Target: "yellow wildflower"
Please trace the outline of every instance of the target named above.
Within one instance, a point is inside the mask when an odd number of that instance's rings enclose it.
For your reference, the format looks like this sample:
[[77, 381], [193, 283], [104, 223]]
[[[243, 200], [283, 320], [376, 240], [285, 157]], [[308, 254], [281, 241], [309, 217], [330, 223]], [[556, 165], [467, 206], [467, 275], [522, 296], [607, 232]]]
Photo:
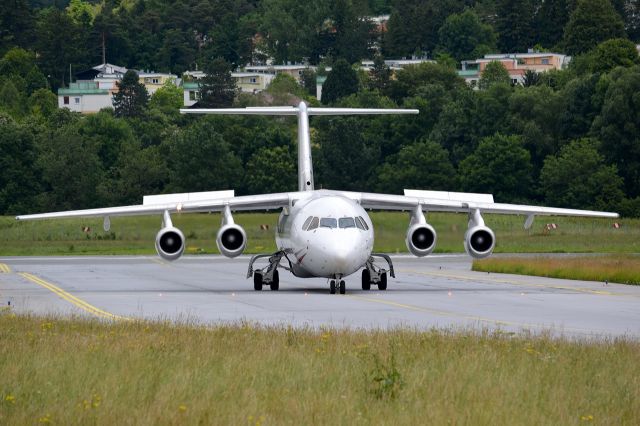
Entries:
[[5, 399], [8, 403], [15, 404], [15, 396], [11, 395], [13, 394], [10, 394], [6, 395]]
[[178, 408], [179, 411], [182, 412], [186, 412], [187, 408], [187, 406], [183, 404], [181, 404]]

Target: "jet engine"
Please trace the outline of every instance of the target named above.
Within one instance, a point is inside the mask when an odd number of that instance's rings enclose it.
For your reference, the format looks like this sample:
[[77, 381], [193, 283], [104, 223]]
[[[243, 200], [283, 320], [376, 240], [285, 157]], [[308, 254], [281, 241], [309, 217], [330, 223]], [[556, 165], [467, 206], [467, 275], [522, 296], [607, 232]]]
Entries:
[[237, 224], [231, 223], [222, 226], [218, 232], [216, 242], [219, 251], [225, 256], [231, 258], [239, 256], [244, 250], [246, 246], [247, 238], [246, 234], [243, 228]]
[[437, 236], [435, 229], [427, 223], [415, 223], [408, 228], [406, 239], [406, 244], [409, 251], [415, 256], [422, 257], [431, 254], [436, 246]]
[[177, 260], [182, 255], [185, 248], [185, 238], [183, 234], [179, 229], [172, 226], [166, 226], [159, 231], [156, 237], [155, 245], [158, 255], [165, 260], [172, 261]]
[[470, 214], [469, 227], [465, 234], [464, 243], [465, 251], [471, 256], [477, 259], [488, 257], [492, 252], [495, 246], [495, 235], [493, 231], [486, 226], [478, 210], [475, 210]]

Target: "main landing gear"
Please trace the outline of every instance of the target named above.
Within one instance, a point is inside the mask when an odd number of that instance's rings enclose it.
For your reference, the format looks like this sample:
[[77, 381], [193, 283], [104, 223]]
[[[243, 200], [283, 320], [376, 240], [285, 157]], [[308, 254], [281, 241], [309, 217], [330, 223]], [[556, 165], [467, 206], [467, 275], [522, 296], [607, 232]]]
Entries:
[[[261, 291], [264, 285], [268, 285], [273, 292], [279, 290], [279, 277], [278, 266], [289, 269], [279, 264], [282, 257], [286, 257], [284, 252], [281, 251], [271, 255], [256, 255], [251, 258], [248, 270], [247, 278], [253, 276], [254, 288], [255, 291]], [[253, 270], [253, 264], [260, 258], [269, 258], [269, 265], [263, 269]]]
[[362, 289], [366, 291], [370, 290], [372, 284], [377, 285], [379, 290], [387, 290], [387, 270], [377, 267], [374, 263], [374, 257], [380, 257], [387, 262], [389, 269], [389, 273], [391, 277], [395, 278], [394, 268], [391, 260], [389, 256], [384, 254], [372, 254], [368, 260], [362, 273]]

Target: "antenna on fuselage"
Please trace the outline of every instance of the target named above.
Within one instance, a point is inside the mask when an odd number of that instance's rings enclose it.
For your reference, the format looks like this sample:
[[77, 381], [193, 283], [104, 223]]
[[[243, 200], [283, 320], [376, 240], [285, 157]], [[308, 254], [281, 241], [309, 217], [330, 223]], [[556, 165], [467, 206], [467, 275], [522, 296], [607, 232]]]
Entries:
[[298, 191], [310, 191], [314, 190], [313, 170], [308, 116], [313, 115], [363, 115], [386, 114], [419, 114], [419, 109], [378, 109], [356, 108], [324, 108], [308, 107], [304, 101], [296, 107], [289, 106], [267, 107], [230, 108], [222, 109], [180, 109], [181, 114], [208, 114], [231, 115], [269, 115], [282, 116], [293, 115], [297, 116], [298, 124]]

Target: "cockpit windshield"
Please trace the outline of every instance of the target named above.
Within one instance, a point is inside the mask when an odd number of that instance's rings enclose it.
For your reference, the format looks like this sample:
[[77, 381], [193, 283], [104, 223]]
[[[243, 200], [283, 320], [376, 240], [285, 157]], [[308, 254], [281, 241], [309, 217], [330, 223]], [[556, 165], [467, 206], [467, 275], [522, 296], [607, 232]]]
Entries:
[[334, 218], [321, 218], [320, 221], [320, 227], [335, 228], [337, 227], [337, 220]]
[[354, 218], [350, 217], [339, 218], [339, 227], [342, 228], [353, 228], [355, 227], [355, 223]]

